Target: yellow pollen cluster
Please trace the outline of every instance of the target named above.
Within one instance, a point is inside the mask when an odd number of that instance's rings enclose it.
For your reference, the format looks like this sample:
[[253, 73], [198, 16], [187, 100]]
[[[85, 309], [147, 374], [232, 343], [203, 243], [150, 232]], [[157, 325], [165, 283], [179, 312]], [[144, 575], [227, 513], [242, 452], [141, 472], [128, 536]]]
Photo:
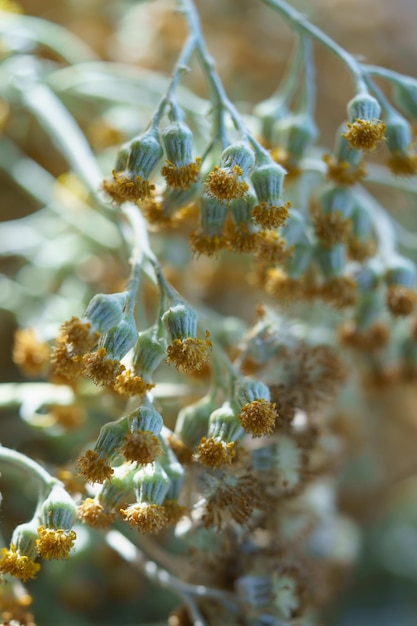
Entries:
[[158, 438], [150, 431], [138, 431], [133, 433], [129, 432], [126, 436], [121, 451], [127, 461], [137, 462], [143, 465], [153, 462], [162, 452], [162, 447]]
[[144, 180], [139, 176], [133, 176], [127, 172], [116, 172], [114, 169], [112, 173], [112, 178], [107, 178], [103, 180], [102, 187], [105, 192], [118, 207], [126, 201], [130, 201], [134, 202], [146, 199], [150, 196], [155, 187], [152, 183], [151, 185], [148, 180]]
[[219, 468], [231, 463], [235, 455], [235, 443], [231, 442], [227, 443], [221, 440], [210, 437], [209, 438], [203, 437], [201, 440], [197, 450], [196, 457], [201, 464], [211, 468]]
[[388, 288], [386, 296], [386, 305], [390, 312], [395, 316], [401, 317], [410, 315], [414, 310], [417, 299], [417, 294], [415, 290], [402, 286], [397, 286], [395, 285]]
[[85, 477], [87, 481], [92, 482], [103, 483], [106, 479], [110, 479], [114, 471], [104, 458], [100, 457], [96, 451], [92, 450], [88, 450], [78, 459], [77, 466], [78, 473]]
[[348, 186], [353, 185], [362, 180], [367, 174], [364, 162], [362, 161], [355, 165], [353, 165], [346, 161], [338, 161], [333, 155], [326, 155], [322, 158], [327, 165], [327, 178], [337, 185]]
[[148, 390], [152, 389], [155, 385], [146, 383], [140, 376], [136, 376], [131, 370], [121, 372], [116, 378], [113, 388], [116, 392], [122, 395], [135, 396], [133, 395], [143, 396]]
[[353, 123], [347, 123], [347, 132], [341, 135], [348, 141], [350, 147], [355, 149], [369, 151], [373, 151], [378, 143], [383, 141], [386, 128], [386, 124], [380, 120], [376, 119], [370, 121], [362, 119], [358, 119]]
[[198, 158], [193, 162], [179, 167], [168, 160], [166, 161], [167, 165], [164, 166], [161, 171], [162, 176], [166, 179], [167, 185], [173, 188], [185, 190], [187, 189], [198, 180], [202, 158]]
[[198, 257], [202, 255], [210, 257], [217, 255], [219, 251], [227, 246], [227, 239], [225, 236], [221, 235], [208, 236], [199, 231], [195, 231], [189, 236], [190, 245], [192, 252]]
[[179, 372], [186, 374], [201, 370], [209, 358], [209, 355], [212, 348], [212, 342], [207, 338], [211, 335], [206, 330], [206, 338], [202, 340], [190, 337], [183, 339], [176, 339], [167, 347], [167, 357], [166, 362], [175, 366]]
[[54, 529], [41, 526], [38, 529], [38, 533], [39, 537], [36, 541], [36, 545], [39, 556], [46, 560], [68, 558], [76, 537], [75, 531], [66, 531], [62, 529]]
[[0, 572], [4, 574], [9, 574], [25, 582], [36, 577], [36, 575], [40, 569], [40, 565], [27, 557], [18, 553], [15, 545], [11, 544], [10, 549], [4, 548], [0, 551], [1, 558], [0, 559]]
[[21, 329], [16, 331], [12, 357], [15, 364], [28, 376], [37, 376], [45, 374], [49, 366], [50, 354], [50, 348], [46, 342], [43, 342], [38, 339], [33, 329]]
[[96, 344], [100, 336], [98, 332], [92, 331], [90, 322], [84, 322], [80, 319], [76, 317], [72, 317], [69, 321], [65, 322], [61, 327], [60, 332], [60, 337], [64, 338], [67, 344], [70, 344], [73, 351], [77, 354], [84, 354], [90, 351]]
[[92, 527], [98, 529], [103, 529], [108, 527], [115, 519], [115, 513], [112, 511], [106, 511], [104, 507], [96, 500], [92, 498], [85, 498], [78, 507], [78, 516], [82, 522], [87, 524]]
[[93, 380], [95, 384], [105, 386], [111, 386], [116, 383], [117, 377], [124, 371], [124, 366], [117, 360], [108, 358], [106, 349], [103, 347], [94, 352], [86, 355], [83, 360], [83, 374], [87, 377]]
[[53, 367], [53, 375], [61, 377], [67, 382], [75, 381], [81, 376], [83, 368], [82, 355], [89, 351], [98, 341], [99, 334], [91, 331], [91, 325], [87, 322], [83, 322], [78, 318], [74, 317], [62, 325], [52, 354], [51, 360]]
[[280, 206], [268, 205], [265, 201], [262, 204], [256, 205], [252, 211], [252, 215], [256, 223], [260, 225], [262, 228], [269, 229], [276, 229], [283, 225], [287, 221], [289, 214], [288, 210], [292, 203], [288, 202]]
[[136, 527], [142, 533], [158, 534], [168, 523], [168, 518], [164, 506], [147, 503], [136, 503], [129, 506], [125, 509], [120, 510], [124, 516], [124, 520], [132, 527]]
[[262, 398], [246, 404], [242, 408], [238, 417], [240, 422], [245, 430], [251, 434], [255, 438], [269, 435], [273, 433], [278, 415], [275, 409], [276, 405]]
[[417, 174], [417, 155], [405, 152], [397, 151], [390, 156], [387, 163], [390, 170], [397, 176], [401, 176], [408, 177], [413, 176]]
[[231, 170], [215, 166], [213, 170], [208, 175], [206, 181], [207, 193], [222, 202], [229, 202], [232, 200], [243, 197], [249, 189], [248, 184], [240, 179], [243, 173], [241, 168], [236, 165]]
[[317, 237], [325, 248], [331, 248], [339, 243], [343, 243], [347, 241], [352, 227], [352, 223], [350, 219], [343, 217], [340, 211], [336, 211], [333, 213], [317, 213], [313, 218], [314, 229]]

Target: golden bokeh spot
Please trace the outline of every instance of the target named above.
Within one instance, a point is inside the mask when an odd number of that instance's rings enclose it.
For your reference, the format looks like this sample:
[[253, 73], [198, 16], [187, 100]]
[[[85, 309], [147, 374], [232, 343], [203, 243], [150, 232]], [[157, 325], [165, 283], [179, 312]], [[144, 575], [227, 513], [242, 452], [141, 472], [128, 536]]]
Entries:
[[415, 290], [402, 286], [396, 285], [388, 286], [386, 297], [386, 305], [392, 315], [399, 317], [404, 317], [410, 315], [414, 310], [417, 299], [417, 294]]
[[12, 355], [13, 361], [21, 370], [24, 374], [30, 377], [35, 377], [44, 375], [48, 371], [50, 361], [51, 349], [47, 343], [39, 340], [34, 330], [30, 328], [17, 330], [15, 334], [13, 350]]
[[324, 247], [331, 248], [340, 243], [344, 243], [348, 240], [352, 227], [352, 221], [348, 218], [344, 218], [340, 211], [336, 211], [332, 213], [317, 213], [312, 219], [316, 236]]

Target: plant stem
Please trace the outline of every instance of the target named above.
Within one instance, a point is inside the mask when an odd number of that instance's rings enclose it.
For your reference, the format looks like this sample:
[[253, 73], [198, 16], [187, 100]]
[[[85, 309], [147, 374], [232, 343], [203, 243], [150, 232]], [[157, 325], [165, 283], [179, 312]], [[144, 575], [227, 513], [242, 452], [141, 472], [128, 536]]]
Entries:
[[299, 12], [283, 0], [261, 0], [266, 4], [278, 11], [289, 25], [293, 29], [297, 32], [311, 37], [323, 45], [330, 51], [341, 59], [349, 70], [354, 81], [355, 87], [357, 93], [369, 93], [364, 78], [364, 70], [360, 63], [349, 53], [328, 36], [328, 35], [312, 24]]
[[0, 445], [0, 462], [4, 461], [9, 462], [18, 467], [24, 470], [30, 475], [34, 475], [41, 481], [43, 486], [49, 489], [56, 485], [62, 484], [58, 480], [49, 474], [42, 466], [25, 455], [13, 450]]

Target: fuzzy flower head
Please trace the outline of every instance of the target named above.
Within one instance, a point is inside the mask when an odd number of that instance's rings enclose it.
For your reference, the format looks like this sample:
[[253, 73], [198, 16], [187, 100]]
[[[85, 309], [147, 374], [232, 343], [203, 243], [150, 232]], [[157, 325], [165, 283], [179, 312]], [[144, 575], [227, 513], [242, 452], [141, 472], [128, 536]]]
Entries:
[[166, 165], [162, 168], [161, 173], [165, 179], [168, 186], [177, 189], [187, 189], [197, 182], [199, 176], [201, 164], [201, 157], [193, 161], [192, 156], [192, 132], [187, 125], [180, 121], [174, 121], [164, 129], [162, 136], [166, 154]]
[[200, 227], [190, 235], [190, 243], [192, 251], [197, 255], [213, 256], [226, 246], [227, 242], [224, 231], [225, 223], [228, 212], [228, 207], [217, 199], [204, 193], [200, 203]]
[[132, 528], [136, 528], [140, 533], [147, 534], [157, 534], [167, 526], [169, 522], [169, 519], [165, 510], [164, 506], [145, 502], [139, 502], [130, 505], [125, 509], [120, 509], [124, 519]]
[[[150, 184], [148, 179], [150, 175], [162, 156], [163, 152], [156, 131], [152, 129], [148, 132], [134, 139], [124, 148], [123, 153], [116, 164], [116, 168], [113, 170], [111, 179], [105, 179], [102, 186], [104, 191], [117, 206], [126, 201], [138, 201], [143, 200], [149, 197], [154, 189], [154, 185]], [[120, 167], [125, 167], [122, 171], [117, 170]]]
[[68, 532], [73, 526], [76, 516], [77, 509], [72, 497], [60, 483], [53, 486], [49, 494], [40, 507], [39, 516], [40, 523], [45, 526], [55, 529], [63, 529]]
[[78, 505], [78, 516], [81, 521], [93, 528], [100, 529], [108, 528], [114, 521], [116, 514], [114, 511], [108, 510], [106, 508], [97, 498], [86, 498]]
[[114, 471], [107, 459], [101, 456], [95, 451], [90, 449], [80, 456], [77, 462], [77, 470], [88, 482], [95, 483], [102, 483], [111, 477]]
[[271, 395], [268, 387], [260, 381], [242, 378], [235, 386], [234, 397], [236, 403], [239, 408], [239, 413], [238, 418], [243, 428], [254, 437], [260, 437], [271, 434], [274, 430], [278, 415], [275, 409], [275, 404], [271, 402]]
[[157, 436], [151, 431], [138, 430], [134, 432], [129, 431], [120, 450], [127, 461], [136, 462], [142, 465], [153, 463], [158, 456], [162, 453], [162, 449], [161, 444]]
[[74, 544], [76, 537], [75, 531], [66, 531], [62, 529], [47, 528], [41, 525], [38, 529], [38, 533], [39, 537], [36, 543], [39, 556], [46, 560], [55, 559], [60, 559], [69, 558], [69, 554]]
[[245, 196], [249, 188], [244, 179], [254, 164], [255, 159], [252, 150], [243, 142], [237, 142], [224, 150], [221, 159], [221, 167], [217, 166], [208, 174], [206, 181], [206, 190], [208, 195], [215, 198], [221, 202], [228, 203], [233, 200]]
[[219, 438], [216, 439], [212, 437], [203, 437], [201, 440], [196, 452], [196, 460], [203, 465], [212, 469], [216, 469], [230, 464], [235, 456], [235, 443], [231, 442], [227, 443]]
[[0, 552], [0, 572], [3, 574], [9, 574], [14, 577], [19, 579], [24, 582], [35, 578], [41, 566], [27, 556], [20, 554], [15, 545], [11, 544], [10, 548], [3, 548]]
[[182, 373], [191, 373], [195, 371], [200, 371], [208, 360], [212, 345], [209, 339], [209, 333], [207, 330], [204, 341], [196, 338], [197, 330], [197, 315], [193, 309], [185, 302], [176, 302], [164, 314], [162, 318], [171, 338], [171, 343], [167, 349], [167, 356], [166, 363], [174, 365]]
[[286, 170], [280, 165], [269, 158], [257, 166], [250, 177], [257, 197], [257, 203], [252, 212], [253, 217], [258, 224], [264, 228], [273, 229], [283, 225], [286, 221], [288, 217], [288, 210], [290, 203], [284, 203], [282, 199], [283, 186]]

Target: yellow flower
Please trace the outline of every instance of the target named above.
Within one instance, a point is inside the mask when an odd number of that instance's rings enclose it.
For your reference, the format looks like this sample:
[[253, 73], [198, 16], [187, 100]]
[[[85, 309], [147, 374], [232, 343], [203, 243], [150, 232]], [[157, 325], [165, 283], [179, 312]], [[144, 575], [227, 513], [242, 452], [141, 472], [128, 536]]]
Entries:
[[76, 538], [76, 534], [74, 530], [68, 531], [61, 529], [46, 528], [45, 526], [40, 526], [38, 529], [39, 538], [36, 540], [36, 544], [39, 555], [46, 560], [67, 558]]
[[167, 357], [166, 362], [175, 366], [179, 372], [186, 374], [201, 370], [209, 358], [209, 354], [212, 348], [212, 342], [207, 338], [211, 335], [206, 330], [206, 336], [204, 340], [196, 339], [198, 338], [188, 337], [184, 339], [174, 339], [167, 349]]
[[392, 153], [388, 161], [388, 166], [391, 171], [397, 176], [403, 176], [408, 177], [413, 176], [417, 174], [417, 154], [408, 153], [406, 152], [397, 151]]
[[85, 477], [87, 481], [92, 482], [102, 483], [107, 479], [111, 478], [114, 471], [104, 458], [100, 457], [96, 451], [88, 450], [78, 459], [77, 466], [78, 472]]
[[83, 360], [83, 374], [87, 377], [93, 380], [95, 384], [105, 386], [111, 386], [117, 382], [117, 377], [122, 373], [125, 368], [118, 360], [108, 358], [106, 349], [103, 347], [94, 352], [86, 355]]
[[219, 166], [215, 166], [213, 170], [209, 173], [206, 180], [207, 194], [216, 198], [220, 201], [230, 202], [231, 200], [243, 197], [247, 192], [249, 188], [247, 183], [241, 179], [243, 172], [241, 168], [237, 165], [234, 165], [233, 168], [219, 168]]
[[114, 169], [112, 173], [112, 178], [107, 178], [103, 180], [102, 187], [105, 192], [118, 207], [126, 201], [130, 201], [135, 202], [150, 197], [152, 192], [155, 188], [154, 184], [150, 184], [148, 180], [144, 180], [139, 176], [135, 176], [126, 172], [116, 172]]
[[210, 437], [209, 438], [203, 437], [197, 449], [196, 458], [201, 464], [211, 468], [218, 468], [230, 464], [235, 454], [235, 443], [231, 442], [227, 443], [221, 440]]
[[92, 527], [98, 529], [103, 529], [108, 527], [115, 519], [115, 511], [106, 511], [103, 505], [95, 499], [91, 498], [85, 498], [78, 507], [78, 516], [82, 522], [87, 524]]
[[40, 565], [31, 560], [29, 557], [19, 554], [14, 544], [11, 544], [10, 549], [4, 548], [0, 552], [1, 556], [0, 563], [0, 572], [4, 574], [9, 574], [25, 582], [36, 577], [36, 575], [40, 569]]
[[260, 225], [262, 228], [269, 229], [275, 229], [285, 224], [285, 223], [288, 218], [289, 214], [288, 210], [292, 203], [287, 202], [280, 206], [270, 205], [265, 202], [263, 202], [258, 205], [256, 205], [252, 211], [252, 215], [256, 223]]
[[355, 122], [346, 124], [348, 131], [342, 135], [348, 142], [350, 147], [359, 150], [371, 151], [375, 149], [376, 145], [384, 139], [384, 135], [386, 128], [386, 124], [380, 120], [376, 119], [371, 120], [357, 119]]
[[240, 411], [238, 418], [241, 424], [245, 430], [252, 434], [252, 437], [260, 437], [272, 434], [274, 430], [276, 421], [278, 415], [275, 409], [275, 403], [272, 403], [262, 398], [260, 398], [244, 405]]
[[155, 385], [146, 383], [142, 378], [142, 377], [134, 375], [131, 370], [121, 372], [117, 377], [113, 387], [116, 392], [122, 395], [135, 396], [133, 395], [143, 396], [148, 390], [152, 389]]
[[182, 166], [178, 166], [168, 160], [166, 161], [167, 165], [162, 168], [161, 173], [170, 187], [177, 189], [187, 189], [198, 180], [202, 159], [198, 157], [195, 161]]
[[399, 285], [393, 285], [388, 288], [386, 298], [386, 305], [390, 312], [395, 316], [405, 316], [409, 315], [413, 312], [417, 299], [417, 294], [415, 290]]
[[134, 433], [130, 432], [126, 435], [121, 451], [127, 461], [137, 462], [143, 465], [153, 462], [162, 452], [162, 446], [155, 434], [149, 431], [140, 431], [140, 430]]
[[140, 533], [144, 533], [157, 534], [168, 525], [168, 518], [164, 506], [143, 502], [130, 505], [125, 509], [120, 510], [124, 516], [124, 520], [132, 527], [137, 527]]

